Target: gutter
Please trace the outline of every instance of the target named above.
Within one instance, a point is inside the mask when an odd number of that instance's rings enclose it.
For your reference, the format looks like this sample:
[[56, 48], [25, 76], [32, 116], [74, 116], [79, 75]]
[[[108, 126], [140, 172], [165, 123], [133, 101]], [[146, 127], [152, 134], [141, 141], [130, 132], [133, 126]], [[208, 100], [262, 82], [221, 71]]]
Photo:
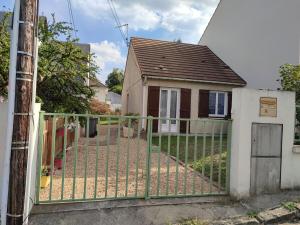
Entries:
[[155, 76], [151, 76], [143, 75], [142, 77], [153, 79], [168, 80], [182, 81], [193, 82], [202, 83], [217, 84], [232, 85], [241, 87], [246, 86], [246, 83], [244, 84], [233, 83], [229, 82], [215, 81], [199, 80], [190, 79], [178, 78], [161, 77]]

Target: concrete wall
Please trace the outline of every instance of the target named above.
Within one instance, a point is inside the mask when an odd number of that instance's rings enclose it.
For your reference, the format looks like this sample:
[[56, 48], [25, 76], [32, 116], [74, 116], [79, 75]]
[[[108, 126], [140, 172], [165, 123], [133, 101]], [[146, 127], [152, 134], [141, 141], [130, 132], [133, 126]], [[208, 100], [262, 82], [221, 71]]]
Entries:
[[32, 122], [31, 120], [30, 131], [30, 140], [29, 144], [28, 161], [27, 171], [26, 184], [25, 200], [24, 205], [24, 218], [27, 218], [27, 221], [32, 208], [34, 204], [36, 187], [37, 160], [38, 146], [38, 139], [39, 117], [39, 113], [41, 108], [41, 104], [40, 103], [36, 103], [33, 107], [33, 112], [34, 114]]
[[[141, 74], [138, 65], [136, 57], [133, 50], [132, 46], [130, 46], [128, 53], [128, 54], [124, 76], [124, 80], [122, 94], [122, 113], [123, 115], [127, 113], [137, 113], [141, 115], [142, 115], [143, 95], [143, 91]], [[129, 97], [129, 102], [128, 100]]]
[[[2, 193], [2, 181], [3, 175], [2, 177], [3, 167], [3, 161], [5, 148], [6, 138], [6, 129], [3, 129], [6, 127], [7, 121], [7, 110], [8, 104], [7, 102], [1, 103], [0, 101], [0, 123], [1, 127], [0, 132], [0, 193], [1, 193]], [[0, 194], [0, 201], [1, 203], [1, 199], [2, 195]]]
[[105, 102], [106, 101], [106, 97], [108, 92], [108, 88], [106, 87], [93, 87], [94, 92], [95, 90], [95, 94], [94, 98], [101, 102]]
[[[35, 187], [36, 169], [37, 151], [38, 135], [39, 113], [41, 107], [40, 103], [36, 103], [33, 107], [34, 116], [32, 122], [30, 126], [30, 136], [28, 158], [27, 176], [26, 183], [26, 188], [24, 208], [24, 218], [27, 218], [33, 206], [34, 201], [35, 197]], [[2, 189], [2, 184], [3, 160], [5, 148], [6, 136], [7, 134], [5, 129], [0, 129], [0, 175], [1, 173], [0, 180], [0, 187]], [[0, 124], [2, 128], [5, 128], [7, 125], [7, 113], [8, 103], [7, 102], [3, 103], [0, 103]], [[0, 193], [2, 193], [2, 191], [0, 188]], [[0, 196], [0, 203], [1, 201], [1, 195]]]
[[[251, 129], [252, 123], [262, 123], [283, 124], [282, 149], [281, 185], [282, 189], [296, 188], [300, 187], [300, 154], [295, 154], [293, 151], [294, 125], [295, 119], [295, 94], [291, 92], [270, 91], [241, 88], [237, 88], [233, 89], [232, 116], [233, 121], [232, 128], [231, 162], [230, 175], [230, 189], [231, 195], [239, 198], [248, 197], [250, 193], [250, 172], [251, 150]], [[277, 117], [259, 117], [259, 101], [260, 97], [277, 97]]]
[[219, 5], [198, 44], [206, 45], [228, 65], [236, 72], [247, 81], [247, 87], [259, 89], [271, 89], [276, 90], [279, 84], [276, 80], [279, 76], [278, 70], [281, 65], [286, 63], [299, 64], [299, 52], [300, 29], [298, 25], [300, 18], [299, 10], [300, 6], [300, 0], [221, 0]]

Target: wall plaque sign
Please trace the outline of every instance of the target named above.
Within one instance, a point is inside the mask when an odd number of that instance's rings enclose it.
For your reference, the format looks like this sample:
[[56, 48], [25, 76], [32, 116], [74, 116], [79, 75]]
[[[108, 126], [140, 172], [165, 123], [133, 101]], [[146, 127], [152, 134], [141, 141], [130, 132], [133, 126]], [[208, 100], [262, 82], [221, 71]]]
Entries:
[[260, 100], [260, 116], [269, 117], [277, 117], [277, 98], [271, 97], [261, 97]]

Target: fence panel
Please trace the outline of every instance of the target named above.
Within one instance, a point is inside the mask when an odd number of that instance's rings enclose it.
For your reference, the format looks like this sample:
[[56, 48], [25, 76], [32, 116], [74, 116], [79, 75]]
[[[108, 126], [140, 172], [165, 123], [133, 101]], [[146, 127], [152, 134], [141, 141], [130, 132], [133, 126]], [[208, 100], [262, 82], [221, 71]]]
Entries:
[[[196, 120], [182, 119], [175, 123], [175, 119], [132, 116], [69, 114], [47, 113], [42, 112], [40, 117], [39, 154], [39, 166], [37, 184], [36, 203], [44, 203], [78, 201], [107, 200], [116, 199], [155, 198], [189, 196], [198, 196], [226, 194], [229, 186], [229, 156], [231, 120], [200, 119]], [[178, 124], [177, 130], [169, 125], [169, 130], [162, 132], [154, 131], [152, 123], [157, 123], [160, 131], [162, 126], [162, 121], [171, 124]], [[185, 132], [179, 133], [179, 124], [185, 124]], [[146, 128], [141, 126], [146, 123]]]

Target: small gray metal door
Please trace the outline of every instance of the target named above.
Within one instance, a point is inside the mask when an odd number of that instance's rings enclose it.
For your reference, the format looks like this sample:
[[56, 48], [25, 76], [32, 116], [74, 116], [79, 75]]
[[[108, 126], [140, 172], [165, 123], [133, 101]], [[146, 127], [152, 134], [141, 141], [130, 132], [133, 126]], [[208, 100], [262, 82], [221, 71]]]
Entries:
[[282, 139], [282, 124], [272, 124], [252, 123], [252, 136], [251, 145], [252, 149], [251, 154], [251, 184], [250, 191], [252, 195], [260, 194], [265, 193], [272, 193], [280, 191], [281, 165]]

